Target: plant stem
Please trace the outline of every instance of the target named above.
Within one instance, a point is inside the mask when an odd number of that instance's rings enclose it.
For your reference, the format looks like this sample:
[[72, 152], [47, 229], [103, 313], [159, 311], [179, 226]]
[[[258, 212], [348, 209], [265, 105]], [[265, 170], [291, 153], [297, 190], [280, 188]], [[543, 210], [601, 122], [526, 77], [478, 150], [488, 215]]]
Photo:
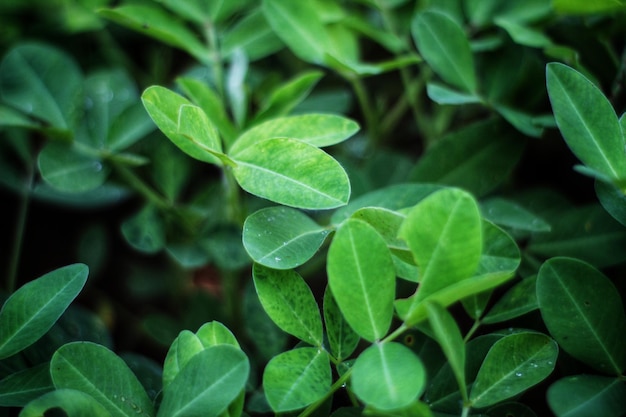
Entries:
[[141, 195], [147, 200], [152, 203], [160, 209], [167, 210], [172, 208], [172, 204], [146, 184], [143, 180], [128, 168], [118, 163], [113, 163], [114, 167], [120, 176], [125, 180], [127, 184]]
[[205, 24], [205, 34], [208, 45], [208, 51], [210, 55], [211, 67], [213, 74], [213, 79], [217, 91], [221, 98], [225, 97], [223, 77], [222, 58], [219, 49], [215, 27], [213, 21], [207, 21]]
[[343, 387], [349, 378], [353, 368], [349, 368], [342, 376], [338, 378], [336, 382], [332, 385], [329, 391], [319, 400], [308, 406], [303, 412], [298, 415], [298, 417], [308, 417], [336, 391], [340, 388]]
[[466, 335], [464, 339], [464, 341], [466, 344], [480, 326], [482, 324], [480, 320], [481, 319], [476, 319], [473, 324], [472, 326]]
[[379, 126], [377, 120], [376, 113], [366, 89], [361, 79], [356, 75], [352, 75], [347, 77], [354, 91], [362, 111], [366, 126], [368, 137], [368, 151], [373, 151], [376, 147], [380, 138], [379, 131]]
[[25, 188], [21, 195], [17, 216], [15, 228], [14, 241], [7, 274], [7, 290], [9, 294], [13, 293], [15, 289], [17, 280], [17, 275], [23, 242], [24, 233], [26, 225], [28, 211], [31, 199], [30, 193], [34, 179], [34, 169], [33, 164], [28, 164], [28, 170], [25, 183]]

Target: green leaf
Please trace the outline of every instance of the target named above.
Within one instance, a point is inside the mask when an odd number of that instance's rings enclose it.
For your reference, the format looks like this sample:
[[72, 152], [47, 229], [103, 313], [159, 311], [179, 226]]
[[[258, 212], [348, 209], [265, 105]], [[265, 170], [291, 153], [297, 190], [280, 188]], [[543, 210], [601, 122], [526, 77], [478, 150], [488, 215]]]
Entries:
[[366, 404], [382, 410], [390, 410], [405, 407], [417, 399], [424, 389], [426, 384], [426, 374], [424, 366], [418, 357], [408, 348], [398, 343], [393, 342], [389, 343], [375, 343], [359, 355], [352, 369], [351, 382], [354, 393]]
[[240, 346], [235, 336], [228, 328], [218, 321], [212, 321], [202, 325], [195, 334], [200, 340], [203, 346], [206, 348], [223, 344], [231, 345], [240, 349]]
[[522, 403], [514, 402], [506, 402], [492, 407], [487, 410], [488, 416], [493, 417], [509, 417], [513, 416], [518, 417], [537, 417], [537, 415], [531, 408], [526, 405]]
[[438, 104], [445, 105], [461, 105], [466, 104], [481, 103], [481, 98], [472, 94], [457, 91], [435, 82], [427, 84], [427, 94], [430, 99]]
[[618, 379], [592, 375], [579, 375], [564, 378], [557, 381], [550, 386], [547, 391], [547, 398], [549, 406], [557, 417], [583, 417], [591, 415], [596, 415], [606, 417], [622, 417], [626, 411], [626, 405], [623, 400], [626, 396], [626, 384]]
[[494, 20], [497, 25], [506, 31], [514, 42], [521, 45], [537, 48], [545, 48], [552, 45], [551, 39], [539, 30], [520, 23], [515, 18], [499, 17]]
[[301, 276], [295, 270], [279, 270], [267, 268], [255, 263], [253, 270], [253, 276], [255, 287], [262, 305], [269, 316], [283, 331], [287, 332], [312, 345], [321, 346], [323, 341], [323, 331], [319, 308], [311, 290]]
[[199, 353], [205, 349], [200, 339], [192, 332], [188, 330], [182, 330], [169, 347], [164, 363], [163, 372], [163, 389], [167, 388], [190, 360]]
[[552, 229], [546, 221], [527, 210], [522, 206], [512, 201], [497, 197], [482, 201], [481, 206], [481, 211], [484, 218], [502, 227], [516, 231], [541, 232], [548, 232]]
[[52, 357], [50, 368], [52, 379], [57, 389], [71, 389], [83, 392], [94, 398], [114, 417], [127, 417], [136, 416], [139, 411], [148, 415], [153, 415], [153, 407], [152, 402], [135, 376], [121, 358], [105, 347], [91, 342], [74, 342], [65, 345], [58, 349]]
[[626, 340], [623, 336], [626, 332], [626, 317], [619, 293], [611, 281], [599, 271], [587, 263], [572, 258], [552, 258], [544, 263], [539, 272], [537, 283], [537, 296], [542, 317], [550, 333], [557, 341], [562, 349], [577, 359], [604, 373], [619, 375], [626, 369]]
[[360, 336], [369, 341], [380, 340], [388, 332], [393, 314], [393, 300], [395, 296], [395, 269], [385, 241], [372, 226], [360, 220], [348, 219], [337, 231], [329, 248], [327, 264], [328, 282], [337, 303], [347, 322]]
[[286, 137], [302, 141], [318, 147], [325, 147], [340, 143], [356, 133], [359, 129], [359, 125], [355, 122], [339, 115], [323, 114], [304, 114], [292, 116], [274, 118], [255, 126], [242, 134], [233, 145], [230, 151], [233, 155], [254, 143], [268, 139], [280, 137]]
[[416, 15], [411, 24], [411, 31], [414, 40], [423, 58], [436, 73], [446, 82], [466, 92], [476, 93], [476, 77], [473, 59], [468, 39], [459, 24], [446, 14], [432, 11], [426, 11]]
[[322, 349], [310, 347], [303, 347], [284, 352], [272, 358], [266, 367], [263, 376], [263, 386], [266, 397], [269, 404], [275, 412], [285, 412], [300, 409], [321, 399], [329, 392], [331, 385], [331, 370], [328, 356]]
[[481, 367], [471, 390], [470, 399], [473, 407], [483, 408], [513, 397], [545, 379], [554, 369], [558, 353], [558, 345], [546, 335], [538, 333], [523, 332], [507, 336], [497, 341], [489, 351]]
[[38, 156], [38, 168], [44, 180], [58, 190], [70, 193], [80, 193], [93, 190], [103, 185], [107, 178], [110, 170], [99, 158], [92, 156], [80, 151], [77, 147], [70, 144], [54, 141], [48, 141]]
[[528, 23], [540, 20], [548, 15], [551, 11], [553, 2], [547, 2], [544, 0], [527, 0], [522, 3], [512, 2], [502, 2], [499, 0], [467, 0], [465, 3], [465, 11], [473, 26], [480, 27], [486, 26], [494, 21], [498, 17], [505, 17], [519, 22]]
[[219, 417], [239, 395], [244, 388], [249, 375], [250, 365], [247, 357], [240, 349], [230, 345], [220, 344], [203, 350], [192, 357], [168, 387], [164, 389], [163, 398], [157, 416], [178, 417], [203, 415], [209, 417]]
[[235, 49], [242, 49], [250, 61], [255, 61], [272, 54], [283, 48], [284, 44], [276, 35], [273, 31], [261, 9], [261, 7], [251, 12], [236, 22], [233, 26], [224, 33], [220, 46], [222, 55], [227, 58], [232, 54]]
[[611, 104], [601, 91], [590, 81], [577, 71], [560, 63], [549, 63], [546, 68], [547, 87], [557, 124], [565, 140], [572, 151], [585, 165], [604, 174], [614, 180], [624, 179], [626, 175], [626, 157], [624, 151], [624, 137], [616, 114]]
[[357, 346], [360, 339], [358, 335], [350, 326], [343, 316], [335, 300], [329, 287], [327, 287], [324, 294], [323, 307], [324, 320], [326, 328], [326, 333], [332, 354], [340, 361], [348, 358], [353, 353]]
[[268, 207], [255, 212], [246, 219], [243, 228], [243, 245], [250, 256], [255, 262], [271, 268], [280, 269], [289, 269], [297, 267], [309, 260], [317, 251], [323, 243], [330, 230], [320, 226], [305, 214], [297, 210], [286, 207]]
[[112, 414], [94, 398], [80, 391], [71, 389], [58, 389], [42, 396], [31, 402], [20, 412], [19, 417], [41, 417], [58, 413], [68, 417], [111, 417]]
[[363, 221], [371, 225], [383, 238], [394, 255], [406, 262], [413, 264], [412, 255], [404, 241], [398, 237], [398, 231], [406, 218], [403, 214], [386, 209], [377, 207], [364, 207], [354, 212], [351, 218]]
[[421, 280], [415, 301], [420, 301], [441, 289], [471, 277], [477, 270], [480, 260], [483, 244], [481, 219], [477, 203], [471, 195], [458, 189], [444, 189], [429, 196], [415, 206], [409, 213], [399, 232], [399, 236], [407, 242], [420, 269]]
[[26, 348], [44, 335], [59, 318], [83, 288], [88, 276], [88, 269], [86, 265], [80, 264], [74, 264], [57, 269], [38, 278], [24, 285], [12, 294], [6, 301], [0, 311], [0, 358], [6, 358]]
[[148, 204], [131, 218], [123, 222], [121, 226], [121, 230], [122, 234], [128, 243], [134, 248], [142, 252], [152, 254], [161, 251], [166, 245], [165, 226], [158, 210], [154, 205]]
[[620, 189], [620, 188], [612, 184], [602, 181], [595, 181], [595, 190], [599, 201], [602, 206], [612, 217], [626, 227], [626, 195]]
[[543, 124], [541, 118], [532, 115], [520, 110], [501, 104], [493, 104], [494, 108], [503, 118], [524, 135], [535, 138], [540, 138], [543, 133]]
[[459, 187], [467, 190], [480, 197], [490, 192], [509, 176], [515, 166], [520, 159], [524, 148], [524, 140], [494, 119], [473, 124], [447, 135], [440, 139], [418, 160], [411, 174], [411, 180], [418, 182], [427, 182]]
[[49, 363], [42, 364], [14, 373], [1, 380], [0, 381], [0, 407], [23, 407], [33, 400], [49, 392], [54, 390], [49, 370]]
[[600, 13], [608, 13], [617, 11], [624, 8], [626, 4], [623, 0], [598, 0], [591, 2], [584, 0], [553, 0], [552, 3], [555, 11], [562, 14], [590, 15]]
[[186, 20], [189, 20], [201, 25], [214, 21], [223, 5], [224, 1], [196, 0], [187, 0], [183, 2], [172, 0], [159, 0], [162, 4]]
[[286, 2], [279, 0], [263, 0], [262, 5], [263, 12], [268, 22], [276, 34], [290, 49], [297, 57], [309, 63], [320, 64], [324, 63], [324, 55], [330, 47], [330, 39], [314, 3], [310, 2]]
[[237, 166], [233, 169], [235, 177], [242, 188], [250, 193], [277, 203], [304, 209], [331, 209], [346, 204], [350, 195], [350, 184], [346, 173], [336, 160], [321, 150], [312, 145], [297, 140], [286, 138], [275, 138], [253, 144], [232, 157]]
[[263, 103], [260, 110], [251, 123], [253, 125], [263, 122], [267, 120], [286, 115], [305, 99], [308, 97], [311, 91], [324, 74], [319, 71], [307, 71], [280, 85], [277, 88], [270, 92], [267, 98]]
[[154, 38], [171, 46], [175, 47], [187, 52], [199, 61], [208, 65], [211, 63], [209, 55], [204, 45], [199, 41], [198, 37], [183, 24], [161, 8], [155, 5], [141, 4], [143, 5], [126, 5], [111, 9], [101, 9], [98, 11], [100, 15], [112, 21]]
[[142, 93], [142, 101], [151, 118], [159, 128], [177, 147], [190, 156], [201, 161], [221, 165], [219, 157], [222, 157], [220, 142], [215, 129], [204, 112], [198, 107], [193, 105], [186, 99], [174, 92], [161, 86], [151, 86]]
[[499, 323], [513, 319], [535, 310], [539, 308], [537, 299], [536, 286], [537, 276], [535, 275], [524, 279], [508, 290], [493, 306], [489, 312], [481, 321], [486, 324]]
[[271, 319], [266, 313], [259, 300], [251, 279], [249, 283], [245, 288], [243, 304], [244, 330], [253, 347], [256, 348], [257, 357], [265, 363], [275, 356], [286, 350], [287, 342], [290, 336], [281, 330]]
[[29, 115], [42, 120], [57, 128], [68, 130], [75, 128], [83, 106], [83, 76], [76, 62], [69, 56], [60, 50], [48, 45], [36, 43], [23, 43], [10, 50], [5, 56], [0, 65], [0, 96], [5, 103]]
[[[106, 140], [106, 147], [113, 151], [120, 151], [126, 149], [151, 132], [155, 129], [155, 125], [146, 112], [141, 102], [135, 101], [115, 118], [112, 122], [108, 132], [108, 136]], [[125, 94], [122, 90], [119, 94]], [[119, 154], [114, 155], [119, 157]]]
[[465, 372], [465, 356], [466, 352], [463, 337], [456, 322], [450, 313], [439, 304], [428, 302], [426, 306], [428, 313], [430, 327], [438, 343], [443, 351], [454, 374], [458, 385], [463, 397], [466, 398], [467, 390]]

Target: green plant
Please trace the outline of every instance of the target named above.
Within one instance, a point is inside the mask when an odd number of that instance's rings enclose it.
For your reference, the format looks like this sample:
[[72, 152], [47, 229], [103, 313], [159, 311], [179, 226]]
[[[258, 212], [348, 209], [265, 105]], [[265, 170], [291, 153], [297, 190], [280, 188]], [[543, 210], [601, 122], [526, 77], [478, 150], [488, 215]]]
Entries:
[[[16, 235], [7, 264], [6, 299], [0, 312], [0, 406], [20, 409], [20, 416], [233, 416], [265, 414], [354, 416], [531, 416], [552, 413], [558, 416], [625, 415], [626, 319], [620, 275], [624, 266], [626, 188], [625, 119], [615, 114], [625, 104], [626, 52], [623, 2], [558, 0], [343, 1], [126, 1], [114, 7], [104, 0], [63, 2], [57, 15], [48, 13], [46, 2], [7, 3], [0, 78], [0, 179], [17, 203]], [[77, 249], [40, 268], [27, 225], [31, 206], [48, 214], [57, 208], [79, 218]], [[57, 24], [29, 33], [12, 18], [29, 13], [37, 22]], [[582, 164], [562, 182], [551, 180], [571, 164], [560, 136]], [[41, 275], [41, 269], [54, 270], [18, 288], [18, 274]], [[43, 42], [52, 33], [67, 42]], [[89, 54], [80, 51], [81, 41], [92, 47]], [[541, 181], [537, 184], [528, 178], [534, 169]], [[72, 218], [60, 226], [71, 230]]]

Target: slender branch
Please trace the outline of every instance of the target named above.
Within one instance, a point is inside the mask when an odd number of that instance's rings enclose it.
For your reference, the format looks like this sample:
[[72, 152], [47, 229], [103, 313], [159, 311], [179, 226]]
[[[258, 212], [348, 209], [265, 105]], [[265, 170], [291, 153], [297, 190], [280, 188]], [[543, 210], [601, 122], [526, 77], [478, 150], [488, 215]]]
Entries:
[[481, 325], [482, 324], [480, 320], [481, 319], [476, 319], [473, 324], [472, 326], [464, 338], [464, 343], [466, 343], [470, 340], [473, 335], [478, 329]]
[[152, 203], [160, 209], [167, 210], [172, 208], [172, 204], [149, 186], [138, 176], [132, 171], [125, 166], [118, 163], [113, 163], [113, 166], [116, 171], [124, 180], [127, 184], [141, 195], [147, 200]]
[[340, 388], [344, 386], [348, 380], [352, 371], [352, 368], [349, 368], [342, 376], [338, 378], [336, 382], [332, 385], [329, 391], [319, 400], [308, 406], [303, 412], [298, 415], [298, 417], [308, 417], [322, 404], [332, 395]]

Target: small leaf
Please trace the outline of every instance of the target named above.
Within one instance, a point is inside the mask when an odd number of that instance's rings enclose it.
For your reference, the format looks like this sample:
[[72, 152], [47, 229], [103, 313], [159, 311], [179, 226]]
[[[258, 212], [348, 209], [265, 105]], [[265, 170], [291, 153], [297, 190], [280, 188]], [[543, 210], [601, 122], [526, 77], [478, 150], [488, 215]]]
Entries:
[[331, 388], [331, 370], [328, 355], [321, 349], [310, 347], [305, 347], [286, 351], [272, 358], [266, 367], [263, 376], [263, 385], [267, 401], [275, 412], [285, 412], [300, 409], [321, 399]]
[[234, 154], [252, 144], [268, 139], [279, 137], [286, 137], [302, 141], [318, 147], [330, 146], [341, 142], [347, 139], [358, 131], [359, 127], [357, 123], [341, 116], [328, 114], [312, 114], [299, 115], [274, 118], [253, 127], [242, 134], [229, 151]]
[[268, 207], [255, 212], [246, 219], [243, 228], [243, 245], [250, 256], [255, 262], [268, 267], [278, 269], [290, 269], [298, 267], [310, 259], [322, 245], [330, 230], [319, 225], [303, 213], [297, 210], [285, 207]]
[[537, 283], [537, 296], [542, 317], [550, 333], [557, 341], [562, 349], [577, 359], [604, 373], [619, 375], [626, 369], [626, 340], [623, 336], [626, 332], [626, 317], [619, 293], [611, 281], [599, 271], [587, 263], [575, 259], [558, 257], [550, 259], [543, 264], [539, 272]]
[[332, 354], [340, 361], [348, 358], [353, 353], [357, 346], [360, 339], [358, 335], [349, 325], [343, 316], [328, 286], [324, 294], [323, 305], [323, 311], [327, 337]]
[[166, 239], [164, 222], [159, 212], [155, 206], [148, 204], [131, 218], [123, 222], [121, 226], [121, 230], [122, 234], [128, 243], [134, 248], [142, 252], [151, 254], [159, 252], [165, 247]]
[[347, 175], [339, 163], [323, 151], [313, 146], [297, 140], [286, 138], [275, 138], [253, 144], [232, 157], [236, 164], [233, 172], [238, 182], [243, 189], [260, 197], [289, 206], [308, 209], [328, 209], [346, 205], [350, 194], [350, 183]]
[[595, 181], [595, 189], [598, 199], [602, 206], [612, 217], [626, 227], [626, 195], [620, 189], [620, 188], [612, 184], [602, 181]]
[[158, 417], [183, 417], [200, 415], [210, 417], [220, 416], [237, 397], [244, 388], [249, 375], [249, 362], [247, 357], [240, 349], [230, 345], [221, 344], [208, 348], [193, 356], [168, 387], [164, 391], [163, 398], [157, 414]]
[[626, 405], [623, 400], [626, 396], [626, 384], [618, 379], [592, 375], [579, 375], [564, 378], [557, 381], [550, 386], [547, 391], [547, 398], [549, 406], [557, 417], [584, 417], [592, 415], [607, 417], [622, 417], [626, 411]]
[[190, 156], [201, 161], [221, 165], [220, 161], [215, 154], [220, 155], [221, 149], [215, 128], [211, 124], [206, 115], [200, 108], [194, 106], [185, 98], [172, 91], [160, 86], [151, 86], [142, 93], [142, 101], [148, 113], [157, 126], [177, 147]]
[[388, 332], [393, 313], [393, 300], [395, 296], [395, 269], [386, 243], [373, 227], [363, 221], [351, 219], [345, 222], [336, 233], [329, 249], [327, 265], [328, 282], [337, 303], [347, 322], [360, 336], [369, 341], [379, 340]]
[[312, 345], [321, 346], [323, 341], [323, 331], [319, 308], [309, 287], [300, 275], [293, 270], [278, 270], [267, 268], [255, 263], [253, 270], [254, 283], [262, 305], [267, 313], [281, 329]]
[[88, 269], [86, 265], [80, 264], [74, 264], [57, 269], [38, 278], [26, 284], [13, 293], [6, 301], [0, 311], [0, 358], [6, 358], [26, 348], [44, 335], [59, 318], [82, 289], [87, 279]]
[[44, 180], [58, 190], [70, 193], [80, 193], [96, 189], [104, 184], [109, 173], [109, 169], [99, 157], [92, 156], [80, 151], [77, 147], [70, 144], [54, 141], [48, 141], [38, 156], [38, 168]]
[[252, 11], [234, 23], [234, 25], [225, 32], [220, 44], [222, 55], [228, 57], [237, 49], [242, 49], [251, 62], [261, 59], [278, 51], [284, 47], [283, 43], [276, 35], [270, 26], [261, 8]]
[[513, 319], [535, 310], [539, 308], [536, 292], [536, 286], [537, 276], [525, 278], [510, 289], [497, 301], [486, 316], [481, 321], [486, 324], [499, 323]]
[[196, 335], [202, 343], [202, 345], [206, 348], [223, 344], [231, 345], [240, 349], [240, 346], [236, 338], [228, 328], [218, 321], [212, 321], [202, 325], [196, 333]]
[[14, 373], [1, 380], [0, 381], [0, 407], [24, 407], [28, 403], [49, 392], [54, 390], [49, 370], [49, 363], [42, 364]]
[[481, 367], [471, 390], [470, 399], [473, 407], [480, 408], [492, 405], [512, 397], [524, 391], [545, 379], [554, 369], [558, 353], [558, 345], [546, 335], [538, 333], [523, 332], [507, 336], [497, 341], [489, 351]]
[[501, 198], [495, 197], [481, 202], [481, 211], [484, 218], [500, 226], [517, 231], [542, 232], [549, 232], [551, 229], [550, 225], [544, 220], [525, 209], [524, 207], [512, 201]]
[[419, 358], [408, 348], [398, 343], [375, 343], [359, 355], [352, 369], [351, 382], [354, 393], [366, 404], [382, 410], [390, 410], [405, 407], [418, 398], [426, 386], [426, 373], [423, 365]]
[[192, 332], [188, 330], [182, 330], [169, 347], [164, 363], [163, 372], [163, 389], [167, 388], [173, 381], [180, 372], [193, 357], [203, 351], [204, 347], [200, 339]]
[[71, 389], [80, 391], [94, 398], [114, 417], [129, 417], [136, 416], [139, 410], [148, 415], [153, 415], [153, 407], [152, 402], [135, 376], [122, 359], [105, 347], [89, 342], [73, 342], [63, 346], [56, 351], [51, 360], [50, 369], [53, 382], [57, 389]]
[[83, 79], [80, 69], [75, 61], [59, 49], [44, 44], [34, 43], [23, 43], [10, 50], [5, 56], [0, 66], [0, 96], [4, 102], [31, 116], [38, 118], [57, 128], [68, 130], [75, 128], [82, 108], [83, 92]]
[[468, 40], [462, 28], [449, 16], [440, 12], [426, 11], [416, 15], [411, 25], [411, 32], [423, 58], [436, 73], [445, 81], [466, 92], [474, 93], [476, 89], [476, 77], [473, 58]]
[[565, 140], [572, 151], [585, 165], [606, 175], [614, 181], [626, 178], [626, 157], [624, 151], [624, 137], [616, 114], [611, 104], [601, 91], [590, 81], [577, 71], [559, 63], [549, 63], [546, 68], [547, 87], [557, 124]]
[[46, 394], [31, 402], [20, 412], [19, 417], [41, 417], [58, 413], [68, 417], [110, 417], [113, 415], [95, 399], [89, 395], [77, 390], [69, 389], [58, 389]]
[[481, 98], [472, 94], [457, 91], [437, 83], [427, 83], [427, 94], [429, 98], [438, 104], [445, 105], [461, 105], [466, 104], [481, 103]]

